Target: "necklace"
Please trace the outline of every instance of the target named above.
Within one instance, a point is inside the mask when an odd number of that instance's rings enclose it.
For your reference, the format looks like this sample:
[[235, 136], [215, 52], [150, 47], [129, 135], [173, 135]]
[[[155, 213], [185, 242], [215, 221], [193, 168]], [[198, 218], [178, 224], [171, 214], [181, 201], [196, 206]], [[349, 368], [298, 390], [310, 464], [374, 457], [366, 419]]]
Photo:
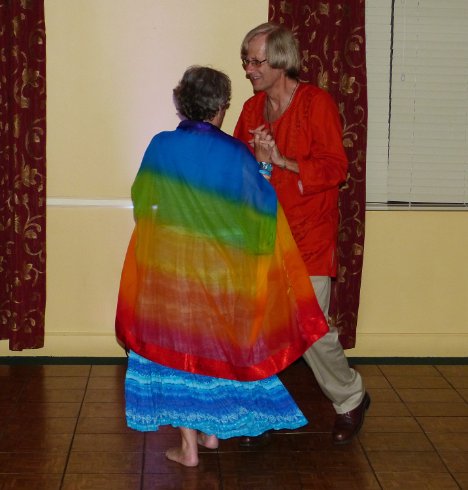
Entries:
[[[294, 88], [288, 101], [288, 102], [285, 107], [281, 111], [281, 106], [278, 108], [280, 109], [279, 114], [277, 119], [287, 110], [291, 103], [299, 84], [299, 83], [298, 79]], [[272, 128], [272, 122], [270, 116], [269, 106], [271, 105], [270, 97], [268, 96], [267, 95], [266, 113], [268, 125], [271, 133], [273, 133]]]

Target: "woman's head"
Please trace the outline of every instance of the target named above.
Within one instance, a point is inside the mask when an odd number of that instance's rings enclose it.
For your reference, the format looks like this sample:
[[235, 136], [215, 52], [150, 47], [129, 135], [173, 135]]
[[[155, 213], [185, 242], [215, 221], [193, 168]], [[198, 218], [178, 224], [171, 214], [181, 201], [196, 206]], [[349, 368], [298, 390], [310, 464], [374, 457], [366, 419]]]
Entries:
[[188, 119], [198, 121], [211, 121], [219, 111], [227, 108], [231, 97], [231, 83], [229, 77], [223, 73], [212, 68], [199, 66], [192, 66], [186, 70], [181, 80], [173, 92], [175, 104], [179, 113]]
[[300, 71], [300, 58], [297, 39], [293, 35], [292, 31], [285, 27], [269, 23], [265, 23], [258, 26], [247, 33], [241, 45], [241, 58], [246, 59], [250, 41], [257, 36], [261, 35], [265, 35], [265, 51], [267, 62], [272, 68], [283, 69], [288, 77], [297, 79]]

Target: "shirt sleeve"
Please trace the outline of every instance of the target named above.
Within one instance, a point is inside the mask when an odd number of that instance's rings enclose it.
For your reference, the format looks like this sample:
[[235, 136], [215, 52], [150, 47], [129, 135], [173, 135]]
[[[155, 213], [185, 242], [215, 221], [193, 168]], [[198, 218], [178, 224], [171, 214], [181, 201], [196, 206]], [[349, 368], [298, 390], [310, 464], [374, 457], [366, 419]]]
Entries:
[[338, 186], [346, 180], [348, 164], [342, 141], [342, 129], [339, 114], [336, 106], [330, 95], [323, 91], [319, 91], [306, 101], [303, 111], [299, 114], [301, 131], [301, 135], [298, 139], [297, 160], [299, 167], [299, 172], [303, 190], [303, 194], [309, 194], [321, 192]]
[[249, 144], [249, 140], [253, 137], [249, 132], [249, 128], [251, 128], [252, 124], [250, 121], [249, 115], [250, 111], [245, 103], [238, 120], [233, 133], [233, 136], [241, 141], [248, 146], [249, 150], [253, 153], [253, 149]]
[[243, 142], [249, 149], [251, 153], [255, 156], [254, 148], [248, 143], [252, 138], [252, 134], [248, 131], [256, 128], [264, 123], [262, 117], [263, 98], [258, 94], [245, 101], [242, 110], [234, 130], [233, 136]]

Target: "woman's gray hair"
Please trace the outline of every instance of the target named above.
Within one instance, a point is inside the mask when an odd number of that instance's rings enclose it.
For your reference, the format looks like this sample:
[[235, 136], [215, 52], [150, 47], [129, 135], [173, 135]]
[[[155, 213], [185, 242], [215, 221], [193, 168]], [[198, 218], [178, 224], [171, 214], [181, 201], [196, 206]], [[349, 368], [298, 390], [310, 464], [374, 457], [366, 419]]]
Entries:
[[227, 75], [219, 71], [209, 67], [197, 66], [191, 66], [185, 72], [182, 78], [173, 91], [174, 101], [177, 109], [180, 114], [188, 119], [198, 121], [211, 121], [219, 111], [228, 107], [231, 96], [231, 81]]
[[266, 58], [269, 65], [273, 68], [283, 69], [288, 77], [298, 79], [301, 64], [298, 43], [297, 39], [290, 30], [285, 27], [270, 23], [265, 23], [256, 27], [247, 33], [241, 45], [241, 58], [246, 58], [248, 53], [248, 45], [253, 38], [259, 35], [266, 35]]

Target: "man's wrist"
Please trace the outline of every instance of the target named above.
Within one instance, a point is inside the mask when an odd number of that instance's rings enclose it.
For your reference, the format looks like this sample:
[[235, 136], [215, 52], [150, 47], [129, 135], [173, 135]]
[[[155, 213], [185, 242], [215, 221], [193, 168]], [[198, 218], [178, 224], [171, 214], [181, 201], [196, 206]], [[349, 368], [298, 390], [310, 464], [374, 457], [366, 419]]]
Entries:
[[287, 163], [286, 158], [282, 155], [280, 155], [280, 160], [277, 166], [284, 170], [288, 169], [287, 168]]

